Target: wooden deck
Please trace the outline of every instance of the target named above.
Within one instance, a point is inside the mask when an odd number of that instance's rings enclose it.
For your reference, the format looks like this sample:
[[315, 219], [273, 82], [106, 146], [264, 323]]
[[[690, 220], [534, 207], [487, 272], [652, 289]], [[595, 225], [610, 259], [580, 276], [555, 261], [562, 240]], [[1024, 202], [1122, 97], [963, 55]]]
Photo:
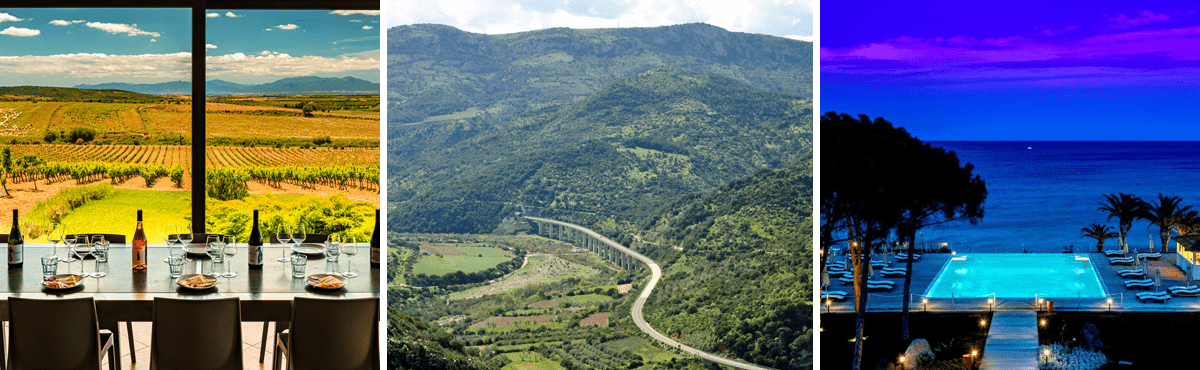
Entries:
[[980, 370], [1038, 370], [1039, 345], [1038, 340], [1037, 313], [1031, 310], [997, 312], [993, 315], [980, 365]]

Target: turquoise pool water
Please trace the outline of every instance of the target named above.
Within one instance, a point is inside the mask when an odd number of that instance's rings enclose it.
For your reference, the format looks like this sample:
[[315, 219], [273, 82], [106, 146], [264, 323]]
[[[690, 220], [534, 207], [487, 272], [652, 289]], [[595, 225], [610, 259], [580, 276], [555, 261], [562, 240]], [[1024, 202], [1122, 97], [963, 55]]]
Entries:
[[996, 254], [970, 253], [958, 255], [945, 265], [926, 293], [928, 298], [968, 298], [989, 296], [994, 292], [998, 298], [1031, 298], [1035, 296], [1056, 298], [1104, 298], [1106, 293], [1087, 255], [1063, 254]]

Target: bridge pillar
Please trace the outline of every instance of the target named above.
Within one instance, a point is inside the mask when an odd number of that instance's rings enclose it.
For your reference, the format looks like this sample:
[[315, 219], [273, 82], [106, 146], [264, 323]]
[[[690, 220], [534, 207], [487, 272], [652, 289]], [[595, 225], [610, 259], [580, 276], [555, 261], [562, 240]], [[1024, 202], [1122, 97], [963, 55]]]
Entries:
[[540, 222], [536, 222], [537, 228], [538, 226], [537, 233], [539, 236], [544, 235], [543, 230], [543, 224]]

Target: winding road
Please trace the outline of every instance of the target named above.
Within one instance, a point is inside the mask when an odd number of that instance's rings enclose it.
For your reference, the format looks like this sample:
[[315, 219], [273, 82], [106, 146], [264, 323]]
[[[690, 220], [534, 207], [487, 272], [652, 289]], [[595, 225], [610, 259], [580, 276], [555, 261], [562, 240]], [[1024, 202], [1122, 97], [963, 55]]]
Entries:
[[523, 216], [527, 219], [571, 228], [583, 232], [591, 237], [604, 243], [617, 250], [643, 262], [651, 268], [652, 274], [649, 284], [645, 287], [633, 305], [631, 315], [638, 328], [655, 339], [667, 345], [695, 355], [706, 360], [740, 369], [757, 370], [766, 370], [771, 368], [764, 367], [710, 354], [682, 344], [670, 338], [659, 333], [644, 320], [642, 312], [644, 304], [662, 276], [662, 270], [653, 260], [637, 252], [623, 246], [587, 228], [574, 224], [543, 218], [528, 216]]

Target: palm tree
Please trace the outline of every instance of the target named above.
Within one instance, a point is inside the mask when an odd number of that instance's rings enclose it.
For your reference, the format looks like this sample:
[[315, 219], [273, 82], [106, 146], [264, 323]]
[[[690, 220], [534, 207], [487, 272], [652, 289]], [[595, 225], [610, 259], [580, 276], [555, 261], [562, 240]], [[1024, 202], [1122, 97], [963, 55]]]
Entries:
[[1112, 228], [1106, 225], [1094, 224], [1089, 227], [1081, 228], [1081, 230], [1084, 234], [1080, 237], [1090, 237], [1097, 240], [1097, 253], [1103, 253], [1104, 249], [1104, 240], [1118, 236], [1119, 234], [1112, 232]]
[[1119, 193], [1115, 195], [1111, 194], [1104, 194], [1106, 202], [1100, 202], [1101, 207], [1097, 210], [1108, 212], [1109, 216], [1108, 221], [1115, 217], [1119, 220], [1118, 237], [1119, 246], [1123, 249], [1127, 247], [1126, 237], [1133, 221], [1144, 216], [1147, 204], [1139, 198], [1131, 194]]
[[1144, 216], [1151, 224], [1159, 227], [1159, 235], [1162, 243], [1160, 253], [1167, 253], [1167, 245], [1171, 228], [1184, 221], [1185, 214], [1191, 209], [1191, 206], [1180, 206], [1181, 198], [1177, 196], [1165, 197], [1160, 193], [1157, 197], [1158, 199], [1152, 202], [1147, 208]]

